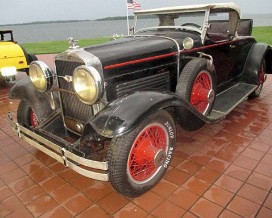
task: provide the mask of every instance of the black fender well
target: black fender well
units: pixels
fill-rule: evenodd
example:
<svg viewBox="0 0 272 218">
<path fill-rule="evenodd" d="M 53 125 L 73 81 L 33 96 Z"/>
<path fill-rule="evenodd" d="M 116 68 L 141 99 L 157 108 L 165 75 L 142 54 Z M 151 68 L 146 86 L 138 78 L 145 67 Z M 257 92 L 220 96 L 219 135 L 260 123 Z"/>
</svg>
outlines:
<svg viewBox="0 0 272 218">
<path fill-rule="evenodd" d="M 110 103 L 90 120 L 89 125 L 99 134 L 105 137 L 110 138 L 117 137 L 129 132 L 134 128 L 144 119 L 153 113 L 162 109 L 175 106 L 182 106 L 180 99 L 172 93 L 149 91 L 139 91 L 132 94 L 121 97 Z"/>
<path fill-rule="evenodd" d="M 28 102 L 35 113 L 37 117 L 40 121 L 47 117 L 49 114 L 53 112 L 53 110 L 50 105 L 50 95 L 47 93 L 41 93 L 36 90 L 32 84 L 32 83 L 29 77 L 24 77 L 12 87 L 9 93 L 9 97 L 12 99 L 20 99 Z M 56 108 L 59 108 L 59 102 L 54 97 L 55 101 Z"/>
<path fill-rule="evenodd" d="M 90 131 L 96 131 L 100 135 L 107 138 L 111 138 L 118 137 L 127 133 L 134 129 L 141 121 L 150 115 L 162 109 L 167 109 L 173 107 L 185 107 L 194 114 L 205 122 L 209 123 L 213 123 L 219 120 L 223 119 L 223 117 L 218 118 L 213 120 L 208 117 L 203 115 L 196 110 L 189 102 L 181 98 L 175 94 L 170 92 L 143 91 L 139 91 L 130 95 L 126 95 L 110 103 L 90 120 L 88 124 L 85 126 L 84 133 L 86 134 Z"/>
<path fill-rule="evenodd" d="M 271 46 L 268 45 L 264 43 L 255 43 L 251 48 L 248 54 L 243 71 L 241 80 L 244 82 L 257 85 L 259 84 L 258 72 L 262 63 L 263 57 L 266 61 L 266 65 L 267 73 L 270 74 L 272 73 L 272 68 L 271 64 L 272 60 L 272 51 Z"/>
</svg>

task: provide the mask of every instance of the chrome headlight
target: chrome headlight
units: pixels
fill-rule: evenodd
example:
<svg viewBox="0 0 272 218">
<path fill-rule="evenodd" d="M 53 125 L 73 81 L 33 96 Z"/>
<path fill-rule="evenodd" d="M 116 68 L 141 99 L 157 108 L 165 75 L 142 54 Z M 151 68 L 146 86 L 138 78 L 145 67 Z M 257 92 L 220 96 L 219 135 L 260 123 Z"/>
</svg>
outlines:
<svg viewBox="0 0 272 218">
<path fill-rule="evenodd" d="M 188 37 L 186 37 L 183 41 L 183 45 L 184 49 L 188 50 L 189 49 L 193 48 L 194 44 L 194 40 L 192 38 Z"/>
<path fill-rule="evenodd" d="M 44 62 L 39 61 L 35 61 L 31 63 L 29 67 L 29 73 L 30 79 L 35 88 L 40 92 L 45 92 L 49 90 L 53 85 L 53 74 L 51 70 Z"/>
<path fill-rule="evenodd" d="M 104 91 L 103 80 L 101 76 L 98 71 L 94 68 L 90 66 L 86 66 L 84 65 L 76 68 L 73 73 L 73 87 L 76 94 L 82 102 L 89 105 L 93 104 L 99 100 L 103 95 Z"/>
</svg>

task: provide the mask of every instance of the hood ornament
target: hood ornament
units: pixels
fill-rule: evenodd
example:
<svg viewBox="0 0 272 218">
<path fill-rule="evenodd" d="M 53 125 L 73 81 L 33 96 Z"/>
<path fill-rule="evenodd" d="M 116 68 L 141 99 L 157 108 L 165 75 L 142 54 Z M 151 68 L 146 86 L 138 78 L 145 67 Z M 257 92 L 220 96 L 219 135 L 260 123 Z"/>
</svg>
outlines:
<svg viewBox="0 0 272 218">
<path fill-rule="evenodd" d="M 76 49 L 80 47 L 77 45 L 78 40 L 76 40 L 72 37 L 70 37 L 69 36 L 68 41 L 70 45 L 71 46 L 68 48 L 72 49 Z"/>
<path fill-rule="evenodd" d="M 69 83 L 73 81 L 73 80 L 72 76 L 66 75 L 65 76 L 61 77 Z"/>
</svg>

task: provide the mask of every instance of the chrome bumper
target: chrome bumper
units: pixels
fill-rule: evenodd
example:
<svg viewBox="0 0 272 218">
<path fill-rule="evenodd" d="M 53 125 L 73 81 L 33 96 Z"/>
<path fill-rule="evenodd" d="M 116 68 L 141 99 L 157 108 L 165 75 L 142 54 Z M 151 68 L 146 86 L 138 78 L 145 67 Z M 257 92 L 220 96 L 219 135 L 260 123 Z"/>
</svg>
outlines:
<svg viewBox="0 0 272 218">
<path fill-rule="evenodd" d="M 14 122 L 11 114 L 9 114 L 8 117 L 9 122 L 14 132 L 18 134 L 18 138 L 19 137 L 28 143 L 41 151 L 51 157 L 68 167 L 80 174 L 90 178 L 102 181 L 109 181 L 109 177 L 107 172 L 103 173 L 96 172 L 93 170 L 97 170 L 108 171 L 108 162 L 103 162 L 95 161 L 80 157 L 69 151 L 64 148 L 60 147 L 54 143 L 24 127 L 19 124 Z M 93 169 L 87 169 L 91 167 Z"/>
</svg>

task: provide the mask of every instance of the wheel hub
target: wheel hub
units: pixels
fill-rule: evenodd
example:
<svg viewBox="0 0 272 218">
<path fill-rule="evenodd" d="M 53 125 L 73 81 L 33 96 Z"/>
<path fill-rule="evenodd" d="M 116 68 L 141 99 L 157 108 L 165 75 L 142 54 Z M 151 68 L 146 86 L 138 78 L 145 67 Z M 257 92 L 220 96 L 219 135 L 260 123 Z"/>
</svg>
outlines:
<svg viewBox="0 0 272 218">
<path fill-rule="evenodd" d="M 160 167 L 163 163 L 165 161 L 166 157 L 165 151 L 163 149 L 159 149 L 161 150 L 158 150 L 154 157 L 154 163 L 155 167 Z"/>
<path fill-rule="evenodd" d="M 208 102 L 210 104 L 214 101 L 215 97 L 215 91 L 212 89 L 210 89 L 207 96 Z"/>
</svg>

